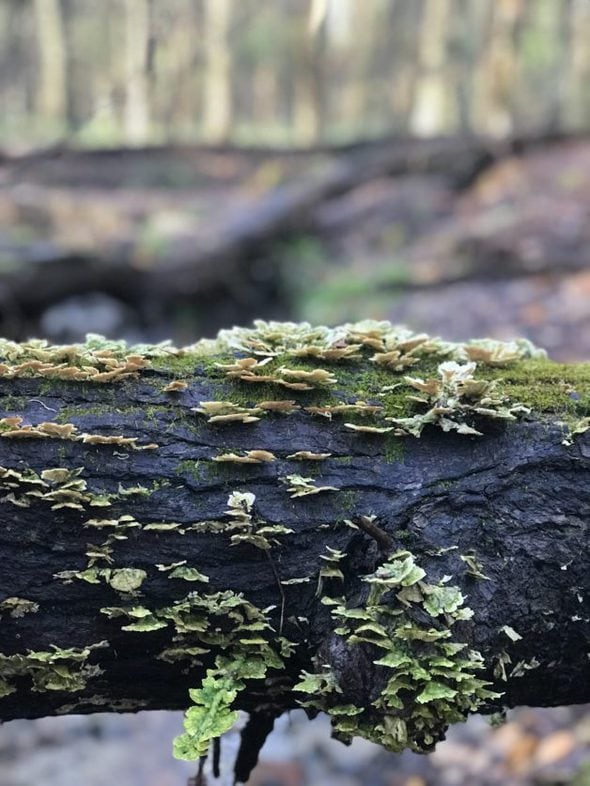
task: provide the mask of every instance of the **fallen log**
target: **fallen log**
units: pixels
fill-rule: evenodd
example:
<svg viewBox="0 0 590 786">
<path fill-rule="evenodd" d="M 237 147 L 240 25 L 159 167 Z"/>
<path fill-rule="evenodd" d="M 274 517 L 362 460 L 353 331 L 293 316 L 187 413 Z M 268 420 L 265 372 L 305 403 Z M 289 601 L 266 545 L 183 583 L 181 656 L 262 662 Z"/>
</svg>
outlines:
<svg viewBox="0 0 590 786">
<path fill-rule="evenodd" d="M 238 291 L 249 279 L 248 272 L 253 260 L 280 239 L 313 230 L 316 211 L 321 204 L 377 177 L 394 176 L 408 172 L 444 172 L 452 179 L 464 179 L 505 148 L 489 140 L 468 140 L 443 139 L 433 140 L 406 140 L 391 144 L 370 145 L 353 154 L 337 155 L 309 168 L 302 176 L 293 176 L 245 206 L 243 197 L 236 206 L 230 199 L 217 220 L 207 219 L 203 225 L 196 221 L 194 228 L 163 238 L 161 246 L 147 253 L 141 232 L 135 237 L 114 238 L 92 249 L 66 248 L 52 242 L 21 244 L 6 240 L 2 244 L 3 254 L 14 262 L 0 277 L 7 296 L 13 298 L 16 307 L 26 313 L 34 312 L 62 298 L 98 289 L 128 302 L 140 303 L 156 294 L 160 300 L 203 295 L 234 280 Z M 16 159 L 5 165 L 3 176 L 7 185 L 14 181 L 18 191 L 21 177 L 37 188 L 26 196 L 41 213 L 48 198 L 46 188 L 37 184 L 66 184 L 69 170 L 83 169 L 91 161 L 93 169 L 86 174 L 86 183 L 92 186 L 96 172 L 115 168 L 118 177 L 128 154 L 131 167 L 149 164 L 153 168 L 164 155 L 161 165 L 164 170 L 166 157 L 198 170 L 201 158 L 221 154 L 181 148 L 177 151 L 162 149 L 143 153 L 127 151 L 64 151 L 56 158 Z M 280 271 L 276 268 L 273 278 L 278 279 Z"/>
<path fill-rule="evenodd" d="M 449 725 L 475 711 L 491 712 L 520 704 L 547 706 L 590 701 L 588 520 L 590 513 L 590 364 L 554 364 L 525 341 L 452 344 L 380 323 L 365 322 L 333 329 L 274 323 L 222 332 L 218 339 L 178 350 L 166 345 L 134 347 L 93 337 L 84 346 L 0 343 L 0 720 L 57 714 L 188 707 L 186 734 L 176 740 L 176 755 L 196 759 L 233 722 L 237 708 L 251 712 L 246 752 L 237 763 L 243 781 L 275 716 L 296 705 L 330 713 L 336 736 L 346 741 L 357 733 L 393 749 L 430 750 Z"/>
<path fill-rule="evenodd" d="M 107 188 L 119 187 L 129 181 L 158 186 L 158 182 L 153 173 L 164 173 L 172 167 L 181 166 L 186 174 L 185 182 L 191 177 L 199 183 L 203 176 L 201 165 L 203 160 L 231 159 L 234 164 L 230 171 L 274 158 L 304 160 L 317 156 L 343 157 L 372 155 L 389 150 L 396 150 L 400 174 L 416 172 L 417 153 L 422 163 L 429 163 L 434 152 L 439 165 L 443 153 L 445 170 L 462 175 L 473 174 L 460 159 L 463 153 L 497 157 L 521 153 L 552 144 L 586 138 L 586 134 L 547 130 L 540 133 L 513 136 L 503 139 L 471 134 L 432 137 L 428 138 L 394 135 L 355 140 L 341 144 L 329 144 L 301 147 L 261 145 L 214 145 L 204 144 L 182 145 L 152 145 L 145 147 L 124 147 L 88 149 L 73 147 L 63 143 L 15 155 L 9 150 L 0 150 L 0 170 L 4 184 L 12 183 L 31 178 L 43 184 L 76 187 L 92 184 Z M 145 173 L 146 159 L 152 163 L 151 172 Z M 405 151 L 410 152 L 404 165 L 402 155 Z M 164 187 L 170 181 L 164 176 Z"/>
<path fill-rule="evenodd" d="M 254 261 L 267 254 L 272 245 L 294 235 L 322 233 L 318 213 L 320 206 L 377 178 L 417 174 L 442 175 L 457 189 L 464 188 L 497 160 L 555 141 L 552 136 L 532 136 L 501 141 L 474 136 L 425 139 L 385 139 L 328 150 L 308 151 L 303 174 L 293 175 L 245 207 L 242 198 L 233 207 L 230 199 L 216 222 L 209 217 L 201 224 L 164 236 L 156 247 L 147 250 L 140 226 L 134 238 L 126 233 L 92 249 L 62 246 L 51 241 L 22 243 L 0 238 L 1 250 L 8 262 L 0 278 L 6 302 L 11 301 L 15 311 L 32 314 L 61 299 L 97 289 L 127 302 L 141 304 L 155 295 L 160 301 L 206 295 L 235 280 L 235 297 L 260 277 L 260 272 L 250 272 Z M 61 148 L 18 158 L 0 158 L 0 177 L 6 195 L 15 187 L 14 203 L 18 205 L 25 182 L 26 205 L 43 215 L 52 188 L 119 188 L 127 183 L 144 182 L 147 173 L 160 169 L 163 177 L 174 168 L 202 186 L 206 163 L 231 155 L 238 170 L 249 173 L 265 161 L 261 150 L 212 149 L 196 147 L 131 150 L 70 150 Z M 303 158 L 304 152 L 268 151 L 268 162 Z M 281 270 L 267 267 L 264 275 L 272 280 L 273 298 L 280 287 Z M 151 188 L 158 188 L 157 177 Z"/>
</svg>

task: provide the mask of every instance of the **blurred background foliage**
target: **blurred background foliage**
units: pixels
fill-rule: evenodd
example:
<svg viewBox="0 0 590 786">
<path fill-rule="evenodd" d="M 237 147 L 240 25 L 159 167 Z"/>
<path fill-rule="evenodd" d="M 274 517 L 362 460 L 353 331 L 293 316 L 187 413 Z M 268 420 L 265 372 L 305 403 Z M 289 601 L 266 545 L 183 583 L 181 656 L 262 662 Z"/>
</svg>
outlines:
<svg viewBox="0 0 590 786">
<path fill-rule="evenodd" d="M 37 334 L 62 343 L 81 339 L 88 330 L 140 342 L 170 338 L 181 344 L 257 317 L 332 323 L 361 318 L 389 319 L 450 338 L 527 336 L 561 360 L 588 360 L 590 353 L 590 0 L 0 0 L 0 335 L 20 339 Z M 251 781 L 256 786 L 366 786 L 512 785 L 589 786 L 590 718 L 587 707 L 511 711 L 506 724 L 494 730 L 479 717 L 458 728 L 428 757 L 388 755 L 360 739 L 349 750 L 328 739 L 325 718 L 306 725 L 299 712 L 281 720 Z M 176 714 L 110 715 L 10 723 L 0 729 L 0 785 L 95 786 L 113 777 L 129 786 L 179 786 L 191 771 L 170 757 L 170 741 L 182 723 Z"/>
</svg>

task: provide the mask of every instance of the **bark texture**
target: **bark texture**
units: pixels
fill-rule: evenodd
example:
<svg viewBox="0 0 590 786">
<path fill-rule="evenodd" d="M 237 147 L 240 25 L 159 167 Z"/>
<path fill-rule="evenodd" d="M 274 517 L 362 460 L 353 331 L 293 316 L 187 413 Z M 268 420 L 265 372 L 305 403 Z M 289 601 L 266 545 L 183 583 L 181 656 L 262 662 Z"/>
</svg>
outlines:
<svg viewBox="0 0 590 786">
<path fill-rule="evenodd" d="M 230 640 L 171 663 L 157 658 L 166 649 L 203 645 L 198 629 L 179 631 L 169 619 L 159 628 L 141 631 L 123 629 L 138 620 L 101 609 L 167 609 L 193 592 L 210 595 L 231 591 L 267 613 L 276 633 L 298 645 L 283 667 L 239 695 L 237 707 L 258 710 L 266 721 L 303 698 L 291 690 L 302 669 L 312 672 L 318 662 L 330 664 L 344 693 L 343 703 L 369 704 L 385 677 L 373 662 L 380 654 L 370 644 L 344 647 L 323 597 L 345 595 L 350 608 L 366 601 L 364 580 L 396 550 L 408 550 L 431 583 L 450 575 L 475 614 L 457 625 L 459 639 L 483 654 L 485 676 L 503 696 L 486 704 L 488 710 L 521 704 L 548 706 L 590 701 L 589 621 L 590 559 L 587 543 L 590 514 L 590 433 L 567 438 L 566 418 L 586 413 L 590 400 L 590 368 L 528 359 L 478 367 L 474 377 L 498 382 L 507 398 L 530 391 L 529 412 L 507 421 L 462 413 L 460 421 L 483 432 L 478 436 L 428 425 L 417 438 L 408 433 L 359 431 L 344 425 L 386 427 L 394 422 L 334 411 L 328 416 L 308 408 L 365 402 L 395 414 L 405 403 L 386 383 L 413 392 L 403 375 L 437 377 L 431 359 L 421 360 L 420 372 L 378 369 L 363 345 L 360 358 L 323 360 L 277 355 L 260 370 L 329 368 L 337 381 L 329 387 L 294 390 L 274 382 L 252 384 L 222 368 L 251 353 L 225 347 L 176 353 L 144 350 L 146 366 L 133 371 L 135 353 L 124 355 L 127 370 L 104 381 L 64 379 L 63 368 L 81 368 L 80 356 L 55 364 L 56 371 L 41 376 L 34 364 L 18 370 L 7 342 L 0 386 L 0 624 L 0 677 L 10 688 L 0 700 L 0 720 L 70 712 L 187 707 L 187 690 L 198 685 L 220 651 L 232 656 Z M 81 678 L 68 684 L 70 674 L 45 675 L 30 659 L 19 667 L 12 656 L 38 653 L 45 664 L 54 648 L 83 650 L 99 643 L 77 662 L 70 652 L 61 665 Z M 214 401 L 234 401 L 246 421 L 209 421 L 210 414 L 192 411 Z M 228 496 L 234 492 L 256 495 L 249 514 L 228 510 Z M 247 458 L 247 451 L 267 451 L 258 463 L 216 462 L 212 458 L 234 453 Z M 268 548 L 235 534 L 258 531 L 269 526 Z M 328 547 L 337 551 L 342 579 L 321 569 L 332 564 Z M 274 411 L 265 402 L 294 401 L 292 411 Z M 177 564 L 208 577 L 207 583 L 185 573 L 173 574 Z M 134 438 L 136 442 L 104 444 L 103 436 Z M 408 399 L 406 417 L 425 407 Z M 304 479 L 307 492 L 298 497 L 292 488 Z M 246 529 L 228 528 L 243 516 Z M 311 494 L 310 487 L 331 488 Z"/>
</svg>

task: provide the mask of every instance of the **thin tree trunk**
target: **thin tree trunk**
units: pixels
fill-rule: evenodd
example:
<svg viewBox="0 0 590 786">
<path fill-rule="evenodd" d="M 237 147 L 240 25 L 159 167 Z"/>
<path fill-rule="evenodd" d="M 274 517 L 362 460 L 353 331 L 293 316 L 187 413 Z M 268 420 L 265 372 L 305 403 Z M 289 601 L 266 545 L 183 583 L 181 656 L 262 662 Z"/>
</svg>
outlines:
<svg viewBox="0 0 590 786">
<path fill-rule="evenodd" d="M 275 128 L 280 124 L 279 97 L 279 89 L 276 70 L 270 63 L 261 63 L 256 66 L 253 76 L 254 119 L 264 124 L 266 128 Z"/>
<path fill-rule="evenodd" d="M 322 61 L 325 39 L 325 14 L 327 10 L 327 0 L 310 0 L 308 14 L 307 29 L 304 30 L 298 69 L 295 75 L 294 124 L 297 143 L 303 146 L 312 146 L 321 139 L 328 112 L 326 104 L 327 97 L 324 91 L 323 60 Z"/>
<path fill-rule="evenodd" d="M 35 14 L 39 51 L 39 80 L 37 105 L 39 113 L 43 118 L 54 124 L 63 124 L 67 116 L 66 57 L 64 30 L 60 0 L 35 0 Z"/>
<path fill-rule="evenodd" d="M 126 141 L 133 145 L 145 144 L 149 137 L 150 127 L 149 90 L 147 71 L 147 63 L 150 29 L 150 9 L 149 0 L 125 0 L 125 131 Z"/>
<path fill-rule="evenodd" d="M 232 5 L 231 0 L 204 0 L 204 40 L 205 62 L 204 85 L 203 123 L 202 130 L 203 136 L 208 142 L 217 143 L 226 141 L 230 135 L 232 120 L 231 70 L 231 51 L 229 41 L 229 30 L 231 19 Z"/>
<path fill-rule="evenodd" d="M 488 8 L 489 17 L 487 41 L 477 71 L 476 80 L 478 89 L 474 103 L 474 127 L 476 131 L 498 135 L 506 135 L 515 129 L 514 107 L 521 75 L 518 68 L 518 54 L 515 48 L 514 34 L 521 17 L 527 11 L 526 4 L 519 0 L 494 0 Z"/>
<path fill-rule="evenodd" d="M 581 0 L 574 0 L 573 13 L 573 21 L 571 31 L 571 55 L 573 83 L 570 90 L 571 96 L 571 105 L 570 110 L 575 128 L 584 128 L 590 120 L 590 100 L 587 87 L 590 76 L 590 50 L 587 44 L 590 36 L 590 7 Z"/>
<path fill-rule="evenodd" d="M 419 46 L 419 75 L 416 83 L 411 125 L 412 131 L 418 135 L 428 136 L 446 131 L 446 120 L 448 116 L 448 88 L 445 70 L 447 58 L 447 32 L 451 19 L 449 0 L 426 0 L 423 14 Z"/>
</svg>

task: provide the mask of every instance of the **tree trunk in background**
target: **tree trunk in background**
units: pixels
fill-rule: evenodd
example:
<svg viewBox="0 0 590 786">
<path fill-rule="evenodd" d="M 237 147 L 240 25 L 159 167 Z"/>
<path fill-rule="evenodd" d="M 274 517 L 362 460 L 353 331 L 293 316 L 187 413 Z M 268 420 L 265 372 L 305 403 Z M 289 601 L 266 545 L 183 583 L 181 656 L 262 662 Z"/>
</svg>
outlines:
<svg viewBox="0 0 590 786">
<path fill-rule="evenodd" d="M 563 89 L 561 82 L 564 76 L 563 67 L 567 60 L 567 46 L 563 47 L 561 35 L 568 6 L 567 0 L 556 4 L 548 0 L 539 0 L 534 4 L 523 4 L 521 0 L 512 33 L 512 43 L 515 60 L 515 72 L 520 75 L 516 88 L 511 88 L 512 96 L 510 100 L 514 131 L 518 133 L 539 123 L 549 129 L 558 127 L 559 118 L 562 110 L 560 96 Z M 526 95 L 534 95 L 537 100 L 533 101 L 523 100 Z"/>
<path fill-rule="evenodd" d="M 433 134 L 437 128 L 443 130 L 447 127 L 448 112 L 449 108 L 448 83 L 445 67 L 447 56 L 447 35 L 451 19 L 451 11 L 450 0 L 426 0 L 423 13 L 419 46 L 419 74 L 415 89 L 414 102 L 410 124 L 411 130 L 419 136 L 428 136 Z"/>
<path fill-rule="evenodd" d="M 297 72 L 295 76 L 294 97 L 294 104 L 293 108 L 295 136 L 297 144 L 304 146 L 310 146 L 318 142 L 322 135 L 328 111 L 325 101 L 326 97 L 324 93 L 322 53 L 324 49 L 325 37 L 326 14 L 329 0 L 310 0 L 306 34 L 302 42 Z"/>
<path fill-rule="evenodd" d="M 39 54 L 39 80 L 37 88 L 37 111 L 40 117 L 49 121 L 57 127 L 63 124 L 67 117 L 66 58 L 65 38 L 60 0 L 35 0 L 34 4 Z"/>
<path fill-rule="evenodd" d="M 125 135 L 127 143 L 134 145 L 145 144 L 149 137 L 150 131 L 149 88 L 147 70 L 147 62 L 150 32 L 150 5 L 149 0 L 125 0 Z"/>
<path fill-rule="evenodd" d="M 272 64 L 262 62 L 255 67 L 253 77 L 254 114 L 250 121 L 263 123 L 267 127 L 274 128 L 280 123 L 280 94 L 276 71 Z"/>
<path fill-rule="evenodd" d="M 338 127 L 357 135 L 367 128 L 367 120 L 370 120 L 370 104 L 372 99 L 370 83 L 370 68 L 375 56 L 375 3 L 357 3 L 353 0 L 340 0 L 328 4 L 325 19 L 325 42 L 326 58 L 329 62 L 332 81 L 330 91 L 334 99 L 330 107 L 330 116 L 329 121 Z"/>
<path fill-rule="evenodd" d="M 231 129 L 232 119 L 231 50 L 229 35 L 233 6 L 231 0 L 204 0 L 204 35 L 203 42 L 205 57 L 202 132 L 205 139 L 212 143 L 221 143 L 227 140 Z"/>
<path fill-rule="evenodd" d="M 182 138 L 183 133 L 199 120 L 199 98 L 202 88 L 202 69 L 198 66 L 199 58 L 202 54 L 203 22 L 198 5 L 192 0 L 188 6 L 184 5 L 167 19 L 156 22 L 154 30 L 156 53 L 153 95 L 154 105 L 160 116 L 166 135 L 173 143 Z M 154 17 L 157 9 L 153 7 Z"/>
<path fill-rule="evenodd" d="M 37 92 L 35 76 L 24 67 L 27 62 L 28 53 L 35 52 L 39 47 L 36 25 L 30 25 L 30 6 L 16 0 L 1 4 L 0 27 L 0 78 L 2 85 L 2 96 L 0 110 L 5 118 L 10 118 L 11 124 L 18 125 L 25 122 L 31 110 L 30 106 L 35 104 Z M 28 40 L 27 33 L 32 26 L 35 31 L 35 40 Z"/>
<path fill-rule="evenodd" d="M 481 2 L 474 5 L 470 0 L 453 0 L 451 7 L 450 29 L 448 42 L 449 80 L 448 90 L 451 95 L 455 106 L 453 112 L 456 125 L 464 133 L 469 131 L 471 123 L 470 109 L 473 95 L 473 73 L 481 43 L 480 17 L 483 6 Z"/>
<path fill-rule="evenodd" d="M 392 129 L 395 133 L 409 134 L 417 82 L 419 75 L 417 52 L 421 21 L 421 6 L 419 2 L 413 3 L 395 1 L 390 9 L 385 24 L 392 26 L 387 49 L 392 54 L 386 69 L 390 81 L 389 98 L 393 114 Z"/>
<path fill-rule="evenodd" d="M 590 5 L 582 0 L 574 0 L 571 51 L 572 70 L 575 75 L 575 82 L 571 89 L 571 110 L 573 125 L 577 128 L 582 128 L 587 124 L 590 111 L 590 92 L 587 87 L 590 82 L 590 47 L 588 43 L 590 39 Z"/>
<path fill-rule="evenodd" d="M 34 128 L 61 128 L 79 129 L 92 125 L 101 107 L 110 101 L 116 108 L 93 126 L 106 144 L 144 143 L 155 129 L 170 142 L 204 140 L 215 144 L 238 138 L 245 128 L 262 140 L 289 138 L 299 145 L 342 139 L 343 134 L 367 137 L 388 128 L 398 133 L 436 134 L 466 130 L 494 135 L 587 128 L 590 122 L 589 6 L 587 0 L 314 0 L 261 4 L 253 0 L 104 0 L 102 4 L 69 0 L 6 0 L 1 4 L 5 23 L 0 34 L 0 104 L 7 119 L 0 124 L 0 144 L 22 141 L 21 129 Z M 152 31 L 158 31 L 158 57 L 148 75 Z M 257 25 L 265 15 L 267 25 Z"/>
<path fill-rule="evenodd" d="M 489 7 L 490 19 L 486 43 L 483 49 L 476 75 L 477 91 L 474 110 L 474 127 L 498 135 L 508 135 L 514 128 L 514 119 L 513 106 L 515 94 L 519 88 L 520 74 L 517 67 L 517 56 L 514 43 L 514 30 L 522 15 L 528 7 L 522 0 L 494 0 Z"/>
<path fill-rule="evenodd" d="M 546 119 L 547 127 L 557 129 L 563 124 L 567 116 L 567 104 L 569 81 L 571 77 L 570 61 L 571 57 L 571 49 L 569 45 L 573 4 L 573 0 L 562 0 L 562 2 L 551 8 L 554 15 L 552 22 L 551 38 L 552 42 L 552 65 L 551 72 L 553 77 L 550 81 L 550 93 L 547 98 Z"/>
</svg>

